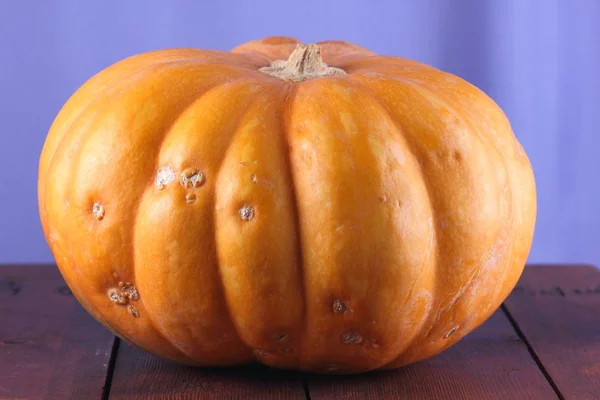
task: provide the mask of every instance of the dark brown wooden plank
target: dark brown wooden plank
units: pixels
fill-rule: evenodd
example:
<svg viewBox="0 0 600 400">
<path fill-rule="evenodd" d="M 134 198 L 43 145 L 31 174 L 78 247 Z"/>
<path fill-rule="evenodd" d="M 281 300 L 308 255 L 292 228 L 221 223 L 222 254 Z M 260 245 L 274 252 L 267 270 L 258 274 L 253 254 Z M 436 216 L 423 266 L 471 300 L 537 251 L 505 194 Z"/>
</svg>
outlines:
<svg viewBox="0 0 600 400">
<path fill-rule="evenodd" d="M 31 266 L 22 265 L 18 266 L 0 266 L 0 399 L 101 399 L 114 336 L 87 314 L 68 290 L 56 267 L 51 265 Z"/>
<path fill-rule="evenodd" d="M 568 267 L 528 267 L 518 285 L 504 304 L 515 324 L 525 337 L 533 352 L 540 361 L 549 376 L 565 399 L 592 400 L 600 400 L 600 271 L 590 266 L 572 266 Z"/>
<path fill-rule="evenodd" d="M 114 371 L 109 398 L 113 400 L 168 399 L 266 399 L 306 399 L 300 375 L 294 372 L 280 371 L 256 365 L 234 368 L 213 369 L 185 367 L 148 354 L 124 342 L 121 342 Z"/>
<path fill-rule="evenodd" d="M 377 399 L 430 400 L 467 399 L 480 400 L 491 399 L 495 400 L 528 399 L 548 400 L 558 398 L 530 355 L 526 346 L 518 337 L 504 314 L 499 309 L 492 317 L 476 330 L 449 349 L 437 356 L 425 361 L 392 371 L 374 372 L 357 376 L 341 376 L 335 377 L 309 376 L 308 386 L 312 400 L 329 399 Z"/>
</svg>

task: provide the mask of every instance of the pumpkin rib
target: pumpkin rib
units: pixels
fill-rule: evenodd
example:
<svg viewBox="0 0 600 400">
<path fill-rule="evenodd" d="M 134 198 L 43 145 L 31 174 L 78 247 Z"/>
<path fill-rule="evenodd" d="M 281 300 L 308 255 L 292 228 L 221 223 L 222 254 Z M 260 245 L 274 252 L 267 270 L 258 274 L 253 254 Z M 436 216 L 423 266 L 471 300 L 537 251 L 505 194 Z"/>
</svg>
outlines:
<svg viewBox="0 0 600 400">
<path fill-rule="evenodd" d="M 445 103 L 447 108 L 452 110 L 457 119 L 471 129 L 467 130 L 472 133 L 486 148 L 491 148 L 493 152 L 497 154 L 497 159 L 502 167 L 507 180 L 508 191 L 512 194 L 507 196 L 508 204 L 506 219 L 510 223 L 502 231 L 498 232 L 498 237 L 493 241 L 496 243 L 511 236 L 515 223 L 512 209 L 514 201 L 513 200 L 514 187 L 512 183 L 513 178 L 511 172 L 508 168 L 506 158 L 511 155 L 504 153 L 498 146 L 498 140 L 491 135 L 482 132 L 480 126 L 474 123 L 471 114 L 460 114 L 453 105 L 453 101 L 462 102 L 466 101 L 465 96 L 455 96 L 456 98 L 449 98 L 449 92 L 445 90 L 434 91 L 430 82 L 416 82 L 421 86 L 427 88 L 431 95 L 436 97 Z M 505 298 L 506 296 L 501 294 L 502 286 L 496 285 L 494 293 L 489 296 L 495 300 L 501 297 Z M 477 90 L 479 95 L 488 96 L 474 86 L 458 78 L 453 78 L 463 86 L 471 87 Z M 491 256 L 491 251 L 495 245 L 493 243 L 487 252 L 482 257 L 477 265 L 483 265 L 485 259 Z M 489 317 L 494 310 L 489 310 L 490 301 L 487 309 L 480 315 L 481 322 Z M 504 277 L 508 272 L 510 265 L 506 261 L 499 281 L 504 281 Z M 504 253 L 504 259 L 511 260 L 511 255 L 510 248 Z M 479 273 L 468 281 L 470 286 L 481 274 L 481 267 Z M 449 304 L 448 308 L 458 301 L 457 297 L 452 304 Z M 449 75 L 441 71 L 443 75 Z M 464 294 L 466 287 L 461 294 Z M 452 310 L 456 313 L 456 308 Z"/>
<path fill-rule="evenodd" d="M 410 158 L 414 160 L 415 165 L 417 165 L 418 179 L 424 181 L 427 208 L 432 217 L 432 224 L 431 235 L 429 239 L 430 244 L 428 248 L 432 250 L 433 257 L 424 258 L 417 275 L 409 285 L 409 289 L 401 307 L 403 310 L 413 297 L 414 288 L 427 270 L 431 273 L 439 268 L 439 244 L 436 211 L 432 199 L 433 190 L 423 169 L 423 163 L 415 144 L 406 134 L 405 124 L 391 112 L 391 108 L 385 101 L 381 100 L 374 90 L 366 83 L 361 79 L 362 75 L 354 74 L 349 77 L 355 85 L 362 89 L 381 109 L 383 114 L 392 121 L 397 128 L 397 134 L 406 146 Z M 386 369 L 386 366 L 392 363 L 405 353 L 406 350 L 414 345 L 417 338 L 421 336 L 421 331 L 426 328 L 425 319 L 423 319 L 419 329 L 412 334 L 412 339 L 407 341 L 403 347 L 396 350 L 395 355 L 384 361 L 374 369 Z M 426 267 L 431 264 L 430 268 Z"/>
<path fill-rule="evenodd" d="M 470 114 L 463 115 L 457 112 L 456 108 L 452 105 L 452 101 L 465 102 L 465 96 L 458 96 L 454 99 L 448 99 L 448 91 L 438 91 L 433 93 L 436 97 L 445 102 L 447 107 L 452 110 L 460 121 L 470 128 L 469 131 L 473 133 L 486 147 L 490 148 L 497 154 L 497 158 L 504 171 L 506 177 L 508 189 L 507 190 L 511 194 L 507 197 L 508 203 L 508 207 L 506 219 L 510 224 L 498 233 L 499 237 L 494 242 L 498 242 L 500 238 L 504 241 L 511 236 L 514 229 L 513 200 L 514 186 L 512 182 L 514 178 L 507 164 L 507 155 L 499 148 L 497 140 L 492 139 L 492 135 L 482 132 L 480 126 L 474 122 Z M 498 285 L 494 288 L 494 293 L 489 296 L 495 300 L 501 297 L 506 297 L 501 294 L 502 286 Z M 510 267 L 509 263 L 505 262 L 503 271 L 498 281 L 503 281 Z M 489 317 L 493 311 L 489 309 L 490 302 L 486 311 L 483 315 L 481 322 Z M 508 260 L 512 258 L 510 248 L 504 253 L 504 258 Z M 472 85 L 459 79 L 459 83 L 478 89 Z M 490 256 L 490 254 L 482 255 L 481 265 L 486 256 Z M 426 86 L 433 92 L 429 83 L 422 84 Z M 488 96 L 481 91 L 479 95 Z"/>
<path fill-rule="evenodd" d="M 115 85 L 128 79 L 141 78 L 145 73 L 153 67 L 153 65 L 148 65 L 141 69 L 132 77 L 125 76 L 121 79 L 117 79 L 112 85 L 107 85 L 103 88 L 93 97 L 82 106 L 70 120 L 65 127 L 60 126 L 62 133 L 54 149 L 49 148 L 43 151 L 53 151 L 45 168 L 46 173 L 40 175 L 40 181 L 42 188 L 40 191 L 40 196 L 44 200 L 40 202 L 40 209 L 43 214 L 42 218 L 43 226 L 47 226 L 47 211 L 45 210 L 47 202 L 45 198 L 47 193 L 46 188 L 48 187 L 45 181 L 55 168 L 55 162 L 57 154 L 66 147 L 65 142 L 70 141 L 66 138 L 70 138 L 76 134 L 73 129 L 75 125 L 88 108 L 99 101 L 103 100 L 106 93 Z M 70 277 L 62 271 L 61 262 L 57 261 L 57 266 L 65 276 L 66 280 Z M 86 137 L 83 135 L 79 135 L 78 139 L 80 142 Z M 102 72 L 96 76 L 96 79 L 100 79 Z M 72 111 L 63 108 L 62 112 L 64 116 L 65 111 Z M 76 169 L 68 169 L 72 174 Z M 78 288 L 80 285 L 72 285 L 72 287 Z M 95 81 L 90 81 L 89 84 L 94 84 Z M 78 100 L 75 97 L 74 101 Z"/>
<path fill-rule="evenodd" d="M 427 199 L 427 206 L 432 216 L 432 239 L 433 259 L 428 260 L 432 265 L 431 273 L 436 274 L 439 268 L 440 259 L 439 250 L 438 226 L 437 215 L 432 198 L 433 190 L 427 176 L 423 171 L 422 160 L 416 145 L 405 133 L 404 123 L 399 120 L 391 110 L 391 107 L 382 100 L 372 88 L 362 80 L 357 80 L 357 82 L 374 101 L 378 102 L 385 111 L 390 119 L 395 122 L 401 135 L 407 145 L 411 157 L 417 161 L 419 177 L 425 184 Z M 426 326 L 424 322 L 415 334 L 412 341 L 408 341 L 404 348 L 398 350 L 395 357 L 378 367 L 380 369 L 386 369 L 391 365 L 395 364 L 404 354 L 406 350 L 412 347 L 421 335 Z M 407 296 L 404 302 L 405 303 L 409 300 L 415 285 L 425 269 L 425 265 L 422 265 L 422 271 L 412 283 Z M 363 75 L 356 74 L 351 76 L 363 78 Z M 436 302 L 434 297 L 432 303 Z"/>
<path fill-rule="evenodd" d="M 293 147 L 290 137 L 290 128 L 291 106 L 294 102 L 295 97 L 298 89 L 298 85 L 287 85 L 282 108 L 283 112 L 281 118 L 281 128 L 288 148 L 286 153 L 287 167 L 287 178 L 290 183 L 289 187 L 291 188 L 292 196 L 292 204 L 293 208 L 291 212 L 294 217 L 294 223 L 298 232 L 296 244 L 297 248 L 296 252 L 298 261 L 298 266 L 300 274 L 301 291 L 303 310 L 301 328 L 299 333 L 300 339 L 299 347 L 303 349 L 305 345 L 305 340 L 307 325 L 307 282 L 306 267 L 304 257 L 302 250 L 304 248 L 302 227 L 300 213 L 299 200 L 297 190 L 297 182 L 298 178 L 292 160 L 291 154 Z M 299 364 L 302 365 L 306 362 L 300 353 Z"/>
<path fill-rule="evenodd" d="M 514 197 L 517 192 L 514 183 L 514 172 L 509 167 L 508 160 L 513 160 L 513 156 L 514 150 L 508 151 L 505 144 L 501 149 L 499 137 L 494 134 L 487 134 L 481 131 L 480 125 L 475 122 L 473 115 L 470 113 L 463 116 L 459 116 L 481 140 L 485 140 L 495 151 L 506 175 L 508 190 L 511 194 L 507 220 L 512 221 L 504 236 L 510 238 L 515 230 L 516 223 L 513 208 L 519 202 L 515 202 Z M 452 103 L 457 102 L 466 108 L 473 110 L 479 110 L 473 106 L 472 96 L 452 96 L 453 92 L 446 91 L 436 92 L 437 97 L 444 97 L 444 100 L 448 106 L 453 108 Z M 496 105 L 487 95 L 475 86 L 470 84 L 462 79 L 445 74 L 452 79 L 452 83 L 456 83 L 475 91 L 475 94 L 481 96 L 495 107 Z M 492 297 L 504 300 L 508 294 L 504 288 L 498 285 Z M 498 280 L 503 282 L 511 267 L 510 263 L 507 263 L 501 276 Z M 512 136 L 511 147 L 520 146 L 516 140 L 514 135 L 510 130 L 502 133 Z M 512 259 L 513 244 L 505 253 L 505 258 L 508 260 Z M 497 116 L 505 121 L 505 118 L 498 108 Z M 431 84 L 423 82 L 429 87 Z M 516 278 L 513 283 L 516 285 Z"/>
<path fill-rule="evenodd" d="M 184 65 L 173 63 L 162 65 L 155 68 L 151 72 L 139 77 L 140 80 L 146 82 L 152 82 L 145 85 L 157 85 L 156 78 L 159 73 L 163 75 L 163 81 L 159 84 L 164 85 L 168 85 L 168 75 L 177 74 L 181 71 L 189 69 L 189 65 Z M 151 179 L 141 177 L 141 176 L 136 179 L 140 179 L 145 183 L 135 186 L 140 189 L 140 194 L 132 197 L 126 197 L 132 200 L 135 207 L 139 207 L 139 202 L 141 198 L 141 191 L 151 184 Z M 135 283 L 134 275 L 135 267 L 134 263 L 130 260 L 127 264 L 130 266 L 126 269 L 129 271 L 118 271 L 122 277 Z M 129 97 L 136 95 L 132 93 L 131 95 L 125 92 L 119 85 L 123 85 L 127 86 L 131 85 L 131 80 L 126 82 L 122 82 L 117 85 L 113 85 L 110 90 L 115 93 L 120 93 L 124 96 L 128 96 Z M 90 139 L 99 140 L 101 133 L 96 131 L 95 132 L 95 139 L 93 135 L 86 135 L 81 140 L 80 148 L 83 149 L 88 146 L 86 144 Z M 154 162 L 148 162 L 146 158 L 146 164 L 150 165 L 147 172 L 147 176 L 150 176 L 154 171 Z M 106 101 L 103 109 L 110 109 L 115 106 L 111 102 Z M 157 135 L 165 135 L 167 134 L 169 124 L 159 134 L 157 130 Z M 97 284 L 102 285 L 106 282 L 106 278 L 98 280 Z M 160 144 L 157 136 L 153 140 L 155 139 L 157 148 L 159 148 Z M 194 101 L 194 95 L 189 95 L 189 101 Z M 170 117 L 166 114 L 156 114 L 156 116 L 165 115 L 165 119 Z M 106 295 L 100 292 L 99 296 L 104 299 Z M 137 323 L 139 323 L 144 320 L 143 319 L 136 319 Z M 121 264 L 122 261 L 118 261 L 122 269 L 125 265 Z M 125 120 L 121 123 L 133 123 Z M 133 230 L 129 231 L 132 236 L 135 231 Z M 156 335 L 161 336 L 160 332 L 155 332 Z M 162 102 L 168 102 L 167 97 Z M 133 236 L 132 237 L 127 242 L 133 241 Z M 158 86 L 155 90 L 162 90 Z M 176 357 L 180 358 L 185 357 L 182 355 Z M 228 78 L 223 74 L 223 79 Z M 84 154 L 80 153 L 80 159 Z M 83 170 L 81 167 L 75 170 Z M 144 295 L 143 292 L 141 298 L 144 299 Z M 146 140 L 146 145 L 150 144 Z M 120 129 L 126 129 L 124 126 Z M 103 311 L 100 308 L 98 312 Z M 180 102 L 184 101 L 183 97 Z M 143 139 L 142 135 L 139 139 Z M 107 223 L 105 220 L 103 224 Z M 184 103 L 180 106 L 183 107 Z M 176 108 L 176 105 L 172 106 Z M 143 133 L 147 135 L 147 132 Z M 119 167 L 123 169 L 123 166 Z M 114 202 L 117 199 L 113 199 Z M 170 351 L 166 351 L 168 354 Z M 82 160 L 79 161 L 81 164 Z"/>
<path fill-rule="evenodd" d="M 113 86 L 123 81 L 135 78 L 137 76 L 141 76 L 156 65 L 154 64 L 148 64 L 143 66 L 132 76 L 122 74 L 121 77 L 117 77 L 115 82 L 109 83 L 105 83 L 105 76 L 111 74 L 118 75 L 122 73 L 119 70 L 123 65 L 126 66 L 135 61 L 136 55 L 121 61 L 96 75 L 82 85 L 78 91 L 71 97 L 63 107 L 53 122 L 43 147 L 39 165 L 38 188 L 39 206 L 41 214 L 43 214 L 42 223 L 44 230 L 46 229 L 45 189 L 46 187 L 45 183 L 47 172 L 51 170 L 56 153 L 63 145 L 66 137 L 71 128 L 77 121 L 85 110 L 85 109 L 104 97 L 105 93 Z M 88 91 L 93 91 L 95 85 L 101 85 L 105 85 L 97 90 L 94 96 L 86 99 L 85 96 Z M 70 107 L 78 106 L 79 110 L 74 113 Z M 62 119 L 68 119 L 65 126 L 65 121 Z"/>
<path fill-rule="evenodd" d="M 424 337 L 427 338 L 431 332 L 438 323 L 443 313 L 449 310 L 456 312 L 455 306 L 459 300 L 471 286 L 475 279 L 480 277 L 482 272 L 482 262 L 491 252 L 499 238 L 496 238 L 481 257 L 479 261 L 474 264 L 477 265 L 469 275 L 466 282 L 460 286 L 456 293 L 444 307 L 440 308 L 429 330 L 425 333 Z M 462 115 L 444 98 L 439 94 L 444 92 L 443 90 L 437 91 L 432 91 L 430 83 L 417 81 L 413 79 L 407 78 L 411 82 L 427 91 L 430 96 L 434 97 L 448 108 L 457 120 L 469 128 L 466 131 L 470 133 L 472 138 L 480 141 L 483 148 L 486 148 L 489 141 L 484 141 L 479 132 L 474 130 L 470 123 L 460 116 Z M 491 147 L 498 153 L 498 149 L 494 146 Z M 503 233 L 500 231 L 497 235 L 499 236 Z M 428 100 L 425 96 L 424 99 Z"/>
<path fill-rule="evenodd" d="M 80 88 L 67 102 L 58 114 L 51 127 L 43 147 L 38 168 L 39 172 L 38 181 L 38 201 L 43 230 L 47 230 L 46 225 L 45 188 L 46 172 L 52 169 L 53 161 L 56 155 L 56 151 L 62 147 L 71 128 L 77 122 L 84 110 L 91 106 L 100 99 L 104 98 L 108 90 L 124 82 L 142 78 L 147 73 L 157 67 L 175 65 L 180 62 L 188 60 L 192 57 L 177 57 L 152 63 L 145 59 L 165 53 L 164 55 L 181 52 L 176 50 L 161 50 L 159 51 L 149 52 L 129 57 L 114 64 L 94 76 L 84 83 Z M 91 98 L 85 99 L 88 91 L 96 92 Z M 105 83 L 113 74 L 117 76 L 113 82 Z M 78 110 L 73 111 L 70 107 L 78 106 Z M 97 85 L 104 86 L 96 90 L 93 88 Z M 143 67 L 136 68 L 139 63 Z M 134 74 L 128 76 L 128 72 Z M 56 129 L 60 129 L 57 133 Z"/>
<path fill-rule="evenodd" d="M 284 142 L 287 146 L 287 151 L 285 152 L 286 168 L 286 178 L 290 184 L 289 185 L 291 191 L 292 205 L 291 213 L 293 217 L 293 222 L 296 228 L 297 233 L 296 238 L 296 254 L 300 280 L 300 289 L 301 301 L 303 309 L 302 314 L 302 320 L 298 334 L 299 340 L 298 346 L 303 350 L 306 333 L 307 321 L 307 294 L 306 267 L 302 250 L 304 248 L 302 228 L 300 219 L 299 202 L 297 190 L 297 177 L 296 170 L 293 166 L 291 155 L 292 147 L 289 134 L 290 130 L 290 105 L 294 103 L 294 99 L 297 93 L 298 85 L 286 85 L 284 99 L 282 103 L 282 110 L 280 128 L 283 133 Z M 305 361 L 300 353 L 299 360 L 301 366 Z"/>
<path fill-rule="evenodd" d="M 425 325 L 429 325 L 429 329 L 424 331 L 425 332 L 422 341 L 424 341 L 426 336 L 430 335 L 434 328 L 438 328 L 438 322 L 444 313 L 444 310 L 450 309 L 455 306 L 458 299 L 463 296 L 470 285 L 462 284 L 456 293 L 460 296 L 446 299 L 438 299 L 438 302 L 441 302 L 438 307 L 443 307 L 437 311 L 437 315 L 429 317 L 430 323 Z M 422 95 L 422 86 L 410 80 L 406 80 L 402 77 L 396 76 L 378 74 L 379 78 L 395 80 L 399 84 L 403 84 L 420 88 L 416 93 Z M 477 276 L 482 267 L 481 263 L 475 263 L 473 269 L 470 273 L 469 277 Z M 471 132 L 468 138 L 477 140 L 485 150 L 485 144 Z M 429 194 L 434 196 L 438 195 L 438 191 L 428 185 Z M 413 352 L 416 352 L 419 346 L 418 344 L 413 344 L 411 348 Z M 496 243 L 497 237 L 495 240 L 487 240 L 491 247 L 493 243 Z M 423 100 L 429 103 L 431 100 L 425 96 L 422 96 Z M 438 286 L 442 284 L 440 280 L 441 277 L 436 274 L 438 283 Z M 426 351 L 421 351 L 421 357 L 427 357 Z M 406 354 L 402 354 L 399 359 L 401 360 L 407 356 Z M 451 320 L 454 318 L 447 315 L 444 318 Z M 458 117 L 455 110 L 451 110 L 457 118 Z M 439 229 L 439 221 L 436 224 L 436 230 Z M 452 340 L 456 340 L 460 336 L 456 335 Z M 442 243 L 442 239 L 438 239 L 438 243 Z M 442 104 L 446 103 L 440 99 L 439 100 Z M 416 361 L 409 358 L 410 362 Z M 439 271 L 440 267 L 438 264 L 437 270 Z M 453 314 L 456 311 L 452 308 Z M 395 362 L 391 364 L 397 366 Z M 442 305 L 447 302 L 446 306 Z M 427 178 L 425 182 L 429 182 Z M 473 282 L 473 280 L 467 280 L 468 281 Z M 434 347 L 432 351 L 436 351 Z M 499 235 L 501 231 L 496 234 Z"/>
<path fill-rule="evenodd" d="M 191 115 L 194 108 L 206 101 L 206 99 L 219 91 L 227 91 L 227 93 L 237 90 L 245 90 L 243 88 L 254 81 L 247 77 L 241 76 L 232 81 L 228 80 L 225 73 L 223 77 L 194 98 L 192 102 L 183 110 L 180 113 L 167 132 L 158 148 L 162 150 L 154 152 L 156 157 L 154 172 L 166 164 L 170 164 L 178 174 L 185 165 L 178 165 L 173 161 L 165 161 L 169 158 L 169 154 L 163 154 L 168 141 L 173 141 L 176 133 L 173 128 L 178 125 L 183 118 L 187 118 Z M 185 326 L 186 332 L 179 335 L 175 335 L 176 332 L 171 330 L 160 323 L 152 316 L 164 311 L 159 308 L 165 305 L 161 303 L 161 306 L 152 306 L 153 312 L 148 313 L 150 319 L 152 319 L 156 328 L 166 339 L 173 346 L 193 361 L 188 364 L 198 365 L 201 360 L 205 359 L 206 354 L 199 356 L 198 354 L 194 355 L 188 353 L 184 346 L 176 344 L 180 337 L 195 338 L 199 336 L 197 331 L 192 332 L 191 327 Z M 220 301 L 229 317 L 225 317 L 229 323 L 231 330 L 226 333 L 235 335 L 230 345 L 237 348 L 239 343 L 244 344 L 244 347 L 247 351 L 247 348 L 239 336 L 230 316 L 221 279 L 216 279 L 217 292 L 211 293 L 221 299 Z M 178 297 L 170 301 L 176 304 L 179 302 L 186 304 L 185 292 L 177 292 Z M 207 183 L 205 188 L 208 192 L 210 197 L 214 199 L 213 183 Z M 211 182 L 217 179 L 218 172 L 204 171 L 208 175 Z M 220 276 L 218 268 L 218 253 L 215 252 L 215 267 L 216 277 Z M 189 158 L 197 149 L 192 148 L 185 159 L 193 163 L 197 163 Z M 154 188 L 151 183 L 148 188 L 147 194 L 153 194 Z M 233 132 L 237 129 L 237 121 L 231 125 L 230 131 Z M 244 112 L 238 112 L 237 119 L 243 118 Z M 210 362 L 217 364 L 220 360 L 214 359 Z M 156 276 L 143 278 L 156 280 Z M 178 191 L 180 186 L 175 182 L 175 187 Z M 214 200 L 209 200 L 208 204 L 215 204 Z M 220 134 L 226 135 L 226 133 L 222 128 Z M 207 213 L 213 217 L 214 211 Z M 162 269 L 170 270 L 170 268 L 163 266 Z M 227 357 L 223 356 L 223 360 L 229 360 Z M 215 238 L 211 242 L 216 243 Z M 243 352 L 240 358 L 244 357 Z M 138 218 L 142 217 L 138 213 Z M 148 242 L 148 237 L 144 241 Z M 250 354 L 249 349 L 246 353 Z M 136 232 L 140 231 L 139 227 Z"/>
<path fill-rule="evenodd" d="M 503 233 L 501 231 L 497 233 L 496 238 L 492 240 L 490 245 L 482 255 L 479 261 L 476 262 L 466 281 L 458 289 L 456 293 L 447 303 L 439 308 L 428 330 L 423 334 L 423 339 L 429 338 L 430 334 L 435 328 L 444 314 L 449 311 L 454 315 L 456 312 L 456 306 L 459 301 L 472 286 L 475 280 L 480 277 L 483 271 L 482 266 L 482 260 L 486 258 L 491 252 L 498 240 L 498 237 Z M 456 118 L 468 127 L 472 128 L 461 119 L 461 114 L 444 99 L 440 98 L 437 92 L 430 90 L 427 86 L 420 82 L 411 79 L 407 79 L 416 85 L 426 90 L 430 96 L 432 96 L 445 105 L 452 113 Z M 470 134 L 471 138 L 479 141 L 484 149 L 486 148 L 484 141 L 476 134 L 472 130 L 466 129 Z M 459 339 L 459 335 L 454 335 L 451 341 L 447 341 L 445 346 L 442 349 L 450 346 L 450 344 Z M 422 97 L 427 101 L 429 101 L 428 97 Z M 427 357 L 426 353 L 420 357 Z M 449 319 L 454 320 L 453 316 Z"/>
<path fill-rule="evenodd" d="M 135 200 L 131 209 L 134 216 L 132 225 L 130 229 L 132 249 L 130 259 L 127 263 L 130 266 L 128 275 L 131 282 L 137 282 L 136 277 L 136 263 L 134 258 L 135 250 L 135 236 L 139 219 L 139 211 L 142 200 L 148 191 L 154 189 L 153 178 L 157 169 L 159 151 L 173 126 L 184 112 L 200 97 L 205 93 L 228 79 L 224 76 L 221 81 L 213 83 L 210 87 L 205 88 L 203 92 L 189 98 L 188 101 L 180 105 L 180 109 L 172 120 L 161 130 L 163 139 L 159 139 L 155 145 L 155 149 L 149 152 L 154 158 L 153 167 L 148 169 L 145 180 L 148 184 L 137 195 L 133 196 Z M 189 356 L 184 349 L 179 348 L 170 338 L 158 329 L 156 321 L 153 317 L 153 313 L 149 312 L 144 312 L 145 316 L 149 321 L 154 330 L 155 334 L 161 337 L 179 354 L 175 357 L 163 354 L 162 355 L 170 359 L 191 364 L 195 363 L 194 358 Z M 183 68 L 199 65 L 198 63 L 181 63 L 181 59 L 165 64 L 160 63 L 161 67 Z M 145 299 L 148 298 L 142 293 L 139 300 L 142 312 L 146 311 Z M 212 65 L 212 63 L 199 63 L 205 65 Z M 149 75 L 148 79 L 154 78 Z M 121 335 L 126 335 L 122 331 Z M 160 72 L 155 70 L 151 72 Z"/>
<path fill-rule="evenodd" d="M 219 243 L 218 236 L 219 232 L 218 223 L 218 207 L 217 192 L 215 188 L 213 195 L 214 198 L 212 215 L 215 222 L 214 236 L 213 240 L 215 245 L 216 251 L 217 270 L 220 277 L 221 296 L 226 307 L 228 318 L 231 322 L 238 339 L 246 347 L 248 351 L 252 351 L 252 346 L 243 339 L 240 329 L 235 322 L 233 314 L 232 305 L 227 295 L 224 275 L 222 269 L 223 261 L 219 251 Z M 251 99 L 245 106 L 244 111 L 240 112 L 237 120 L 231 130 L 231 134 L 224 152 L 215 175 L 215 181 L 219 182 L 222 180 L 224 160 L 228 158 L 227 156 L 231 151 L 235 136 L 237 135 L 243 121 L 252 105 L 255 100 Z M 253 358 L 256 359 L 256 353 Z"/>
<path fill-rule="evenodd" d="M 375 226 L 390 227 L 398 239 L 405 231 L 411 243 L 419 243 L 418 235 L 407 230 L 409 223 L 394 223 L 397 212 L 396 197 L 387 199 L 382 195 L 401 196 L 402 201 L 413 202 L 419 216 L 423 214 L 420 200 L 423 192 L 419 183 L 414 191 L 407 186 L 416 176 L 416 163 L 399 177 L 388 175 L 404 161 L 405 147 L 399 134 L 393 141 L 387 141 L 388 131 L 394 124 L 381 105 L 361 93 L 350 77 L 344 76 L 329 80 L 312 81 L 301 84 L 302 92 L 297 98 L 293 120 L 294 128 L 291 132 L 294 170 L 304 171 L 299 184 L 295 183 L 301 208 L 299 214 L 306 229 L 301 236 L 307 240 L 303 244 L 307 256 L 304 263 L 310 277 L 311 292 L 307 294 L 307 311 L 310 322 L 305 343 L 314 347 L 306 349 L 305 360 L 310 361 L 302 368 L 326 368 L 318 362 L 327 350 L 340 364 L 355 352 L 355 358 L 347 368 L 357 368 L 358 359 L 368 363 L 368 369 L 378 368 L 380 357 L 387 358 L 391 347 L 406 339 L 394 332 L 399 317 L 389 306 L 376 299 L 392 296 L 399 306 L 402 300 L 391 293 L 387 294 L 374 290 L 391 276 L 412 276 L 411 268 L 401 272 L 397 267 L 403 262 L 421 262 L 420 257 L 408 254 L 399 256 L 390 239 L 371 234 L 375 229 L 367 221 L 377 221 Z M 355 347 L 340 341 L 339 335 L 347 334 L 351 338 L 355 328 L 360 332 L 362 345 Z M 332 313 L 331 308 L 334 301 L 347 303 L 354 311 Z M 324 193 L 314 196 L 311 182 L 324 182 L 316 187 L 332 193 L 324 197 Z M 364 249 L 369 257 L 348 258 L 349 253 L 358 255 L 356 246 Z M 320 273 L 320 259 L 330 266 Z M 347 285 L 365 286 L 354 293 Z M 423 303 L 420 298 L 411 305 L 416 310 Z M 316 330 L 329 333 L 326 338 L 312 332 Z M 331 281 L 329 291 L 319 280 Z M 382 325 L 380 333 L 373 330 L 376 323 Z M 328 212 L 320 211 L 320 204 L 327 205 Z M 373 163 L 377 165 L 376 169 L 364 167 Z M 309 121 L 310 114 L 320 116 Z M 367 210 L 374 210 L 370 216 L 366 216 Z M 314 238 L 322 232 L 322 239 Z M 356 104 L 351 98 L 361 99 Z M 310 255 L 317 250 L 318 255 Z"/>
<path fill-rule="evenodd" d="M 255 350 L 257 358 L 266 364 L 287 362 L 296 353 L 295 346 L 298 339 L 298 328 L 303 312 L 302 289 L 299 283 L 299 269 L 294 254 L 297 232 L 289 207 L 294 201 L 287 176 L 286 168 L 284 132 L 277 130 L 282 128 L 281 119 L 282 101 L 286 94 L 278 81 L 274 86 L 269 80 L 260 87 L 231 138 L 217 177 L 216 225 L 220 272 L 230 313 L 243 342 Z M 251 208 L 253 214 L 246 218 L 238 213 L 242 206 Z M 287 338 L 281 341 L 274 339 L 279 336 Z"/>
</svg>

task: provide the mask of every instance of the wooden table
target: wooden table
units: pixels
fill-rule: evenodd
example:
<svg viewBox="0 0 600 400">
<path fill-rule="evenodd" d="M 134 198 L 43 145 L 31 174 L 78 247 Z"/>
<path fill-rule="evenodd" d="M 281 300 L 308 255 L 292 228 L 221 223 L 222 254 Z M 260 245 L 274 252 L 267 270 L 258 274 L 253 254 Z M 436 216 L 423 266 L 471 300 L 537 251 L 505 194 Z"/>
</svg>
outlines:
<svg viewBox="0 0 600 400">
<path fill-rule="evenodd" d="M 519 284 L 504 304 L 485 324 L 447 351 L 429 360 L 399 370 L 343 377 L 319 376 L 272 370 L 257 365 L 230 369 L 196 369 L 180 366 L 146 354 L 117 339 L 95 321 L 79 306 L 54 266 L 0 266 L 0 399 L 204 399 L 444 399 L 503 399 L 579 399 L 600 400 L 600 271 L 590 266 L 528 266 Z"/>
</svg>

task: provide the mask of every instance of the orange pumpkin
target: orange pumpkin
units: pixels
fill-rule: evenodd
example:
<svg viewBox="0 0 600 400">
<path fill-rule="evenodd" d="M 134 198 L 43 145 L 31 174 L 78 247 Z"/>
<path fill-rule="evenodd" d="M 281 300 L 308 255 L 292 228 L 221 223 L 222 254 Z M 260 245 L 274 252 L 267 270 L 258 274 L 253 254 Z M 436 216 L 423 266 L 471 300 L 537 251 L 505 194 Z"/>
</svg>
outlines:
<svg viewBox="0 0 600 400">
<path fill-rule="evenodd" d="M 290 38 L 276 37 L 246 43 L 229 52 L 180 49 L 151 52 L 120 61 L 92 78 L 67 102 L 51 128 L 41 155 L 39 174 L 39 208 L 45 235 L 61 272 L 77 298 L 92 315 L 119 336 L 149 352 L 191 365 L 233 365 L 257 361 L 271 366 L 325 373 L 351 373 L 397 367 L 428 358 L 447 348 L 485 321 L 499 306 L 519 279 L 531 246 L 536 212 L 535 186 L 531 166 L 502 111 L 489 97 L 462 79 L 414 61 L 377 55 L 356 45 L 331 40 L 307 47 Z"/>
</svg>

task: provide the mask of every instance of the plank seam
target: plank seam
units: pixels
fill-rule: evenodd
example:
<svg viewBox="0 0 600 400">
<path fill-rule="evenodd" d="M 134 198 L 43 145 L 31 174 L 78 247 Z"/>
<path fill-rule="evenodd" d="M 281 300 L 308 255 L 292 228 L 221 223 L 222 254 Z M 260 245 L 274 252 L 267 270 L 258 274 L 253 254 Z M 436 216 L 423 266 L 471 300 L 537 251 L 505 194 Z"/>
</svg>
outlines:
<svg viewBox="0 0 600 400">
<path fill-rule="evenodd" d="M 117 359 L 120 346 L 120 339 L 115 336 L 114 339 L 111 352 L 111 355 L 108 366 L 105 382 L 102 393 L 101 400 L 109 400 L 110 392 L 111 388 Z"/>
<path fill-rule="evenodd" d="M 512 315 L 504 302 L 501 306 L 502 309 L 516 333 L 521 340 L 525 345 L 528 351 L 536 364 L 550 385 L 557 396 L 559 400 L 566 400 L 560 391 L 558 387 L 552 378 L 550 374 L 543 364 L 537 353 L 533 347 L 527 339 L 524 333 L 520 328 L 517 322 Z"/>
<path fill-rule="evenodd" d="M 302 374 L 302 383 L 306 400 L 311 400 L 311 397 L 308 383 L 308 379 L 306 375 L 304 374 Z"/>
</svg>

